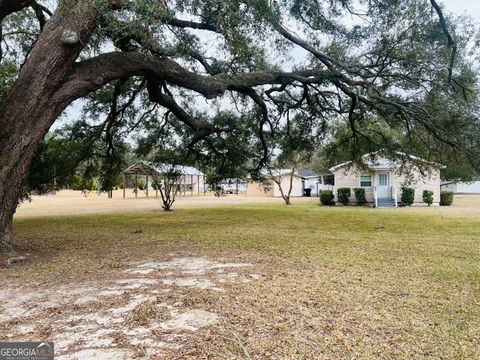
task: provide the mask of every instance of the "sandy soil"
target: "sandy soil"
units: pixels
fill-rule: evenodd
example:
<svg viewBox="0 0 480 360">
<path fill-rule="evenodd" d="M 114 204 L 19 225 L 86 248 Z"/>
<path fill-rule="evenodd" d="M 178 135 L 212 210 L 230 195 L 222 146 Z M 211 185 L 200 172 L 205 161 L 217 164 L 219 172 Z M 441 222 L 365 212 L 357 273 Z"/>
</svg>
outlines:
<svg viewBox="0 0 480 360">
<path fill-rule="evenodd" d="M 155 191 L 150 191 L 149 198 L 141 191 L 136 199 L 132 189 L 126 189 L 126 197 L 124 200 L 122 190 L 115 191 L 112 199 L 109 199 L 105 193 L 99 195 L 92 193 L 86 197 L 79 191 L 64 190 L 58 192 L 54 195 L 34 196 L 31 202 L 22 203 L 17 210 L 15 217 L 25 217 L 73 215 L 121 212 L 155 210 L 161 210 L 161 204 L 160 200 L 155 198 Z M 244 194 L 240 195 L 229 195 L 218 198 L 210 194 L 204 195 L 195 195 L 187 194 L 184 196 L 178 196 L 173 208 L 199 207 L 210 206 L 224 206 L 241 205 L 259 203 L 280 203 L 284 200 L 278 198 L 262 197 L 246 197 Z M 304 201 L 312 198 L 299 198 L 294 201 Z"/>
<path fill-rule="evenodd" d="M 0 290 L 0 340 L 12 341 L 49 337 L 55 342 L 55 359 L 130 359 L 135 357 L 162 358 L 168 354 L 178 351 L 184 337 L 199 330 L 218 323 L 221 318 L 211 309 L 196 308 L 188 303 L 195 289 L 205 291 L 211 296 L 226 291 L 221 287 L 230 283 L 256 281 L 260 275 L 248 272 L 253 268 L 251 264 L 229 263 L 196 257 L 187 257 L 183 254 L 170 254 L 169 258 L 162 260 L 151 259 L 119 270 L 117 278 L 100 281 L 65 285 L 58 283 L 34 287 L 16 284 L 5 290 Z M 240 274 L 242 268 L 248 271 Z"/>
</svg>

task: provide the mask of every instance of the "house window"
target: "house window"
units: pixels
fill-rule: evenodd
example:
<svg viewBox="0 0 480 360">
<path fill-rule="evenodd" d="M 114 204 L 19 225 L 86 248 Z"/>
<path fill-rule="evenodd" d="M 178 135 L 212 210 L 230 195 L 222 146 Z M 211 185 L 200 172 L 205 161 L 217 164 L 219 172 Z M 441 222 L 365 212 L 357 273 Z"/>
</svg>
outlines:
<svg viewBox="0 0 480 360">
<path fill-rule="evenodd" d="M 360 186 L 363 187 L 371 187 L 372 185 L 372 176 L 370 175 L 361 175 L 360 180 Z"/>
<path fill-rule="evenodd" d="M 386 173 L 380 173 L 379 176 L 378 181 L 379 179 L 379 186 L 388 186 L 388 174 Z"/>
</svg>

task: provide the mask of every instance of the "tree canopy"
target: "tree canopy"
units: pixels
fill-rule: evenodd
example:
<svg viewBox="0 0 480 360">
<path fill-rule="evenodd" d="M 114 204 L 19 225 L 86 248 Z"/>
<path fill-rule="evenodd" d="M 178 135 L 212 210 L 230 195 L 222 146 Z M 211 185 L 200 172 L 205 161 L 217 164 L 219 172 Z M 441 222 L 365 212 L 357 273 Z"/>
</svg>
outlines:
<svg viewBox="0 0 480 360">
<path fill-rule="evenodd" d="M 256 0 L 57 0 L 0 0 L 1 41 L 0 62 L 0 179 L 0 223 L 11 221 L 26 175 L 49 129 L 75 100 L 80 113 L 77 126 L 81 138 L 101 138 L 106 166 L 114 167 L 116 155 L 128 135 L 153 145 L 152 134 L 156 133 L 181 145 L 187 158 L 207 159 L 220 169 L 227 164 L 240 164 L 248 171 L 258 171 L 275 156 L 276 132 L 292 119 L 300 117 L 310 125 L 304 128 L 306 138 L 319 140 L 332 133 L 329 129 L 342 128 L 341 145 L 349 144 L 351 158 L 355 160 L 365 151 L 387 145 L 388 151 L 418 149 L 430 157 L 441 149 L 443 154 L 456 153 L 471 168 L 479 169 L 478 107 L 478 81 L 474 64 L 478 30 L 470 19 L 449 14 L 437 0 L 286 0 L 278 1 Z M 402 138 L 386 142 L 393 132 Z"/>
</svg>

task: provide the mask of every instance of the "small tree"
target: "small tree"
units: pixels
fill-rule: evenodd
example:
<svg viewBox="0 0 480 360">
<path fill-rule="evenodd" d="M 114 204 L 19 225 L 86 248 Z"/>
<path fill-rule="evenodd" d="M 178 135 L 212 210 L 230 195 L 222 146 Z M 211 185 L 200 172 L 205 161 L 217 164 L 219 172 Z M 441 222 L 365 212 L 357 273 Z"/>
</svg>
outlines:
<svg viewBox="0 0 480 360">
<path fill-rule="evenodd" d="M 350 188 L 342 187 L 344 188 L 338 188 L 337 193 L 337 195 L 338 201 L 344 205 L 348 204 L 349 203 L 349 199 L 351 195 L 351 191 Z"/>
<path fill-rule="evenodd" d="M 291 194 L 293 189 L 293 180 L 297 169 L 293 166 L 287 173 L 283 173 L 278 169 L 269 169 L 269 180 L 275 183 L 278 187 L 282 197 L 286 205 L 290 205 Z M 288 178 L 288 188 L 284 188 L 282 184 L 284 178 Z"/>
<path fill-rule="evenodd" d="M 310 164 L 313 152 L 318 143 L 318 139 L 311 130 L 310 123 L 310 118 L 304 114 L 298 113 L 291 119 L 287 111 L 286 122 L 275 130 L 275 138 L 271 139 L 271 153 L 279 152 L 274 161 L 270 161 L 266 164 L 269 180 L 277 185 L 284 200 L 286 205 L 290 204 L 293 187 L 293 180 L 296 175 L 297 170 Z M 287 186 L 282 186 L 282 182 L 286 178 L 288 179 Z M 289 170 L 282 170 L 277 170 L 281 168 Z"/>
<path fill-rule="evenodd" d="M 365 189 L 363 188 L 354 188 L 354 192 L 357 203 L 360 206 L 365 205 L 367 201 L 366 200 Z"/>
<path fill-rule="evenodd" d="M 422 197 L 424 202 L 429 206 L 433 203 L 433 195 L 434 195 L 433 191 L 427 190 L 423 190 L 423 192 Z"/>
<path fill-rule="evenodd" d="M 154 186 L 159 190 L 161 197 L 163 211 L 171 211 L 174 202 L 179 188 L 179 184 L 181 180 L 181 174 L 180 169 L 173 165 L 160 165 L 158 169 L 152 168 L 151 173 L 152 181 L 155 185 Z"/>
<path fill-rule="evenodd" d="M 411 206 L 414 202 L 415 192 L 414 188 L 408 187 L 402 187 L 401 202 L 407 206 Z"/>
</svg>

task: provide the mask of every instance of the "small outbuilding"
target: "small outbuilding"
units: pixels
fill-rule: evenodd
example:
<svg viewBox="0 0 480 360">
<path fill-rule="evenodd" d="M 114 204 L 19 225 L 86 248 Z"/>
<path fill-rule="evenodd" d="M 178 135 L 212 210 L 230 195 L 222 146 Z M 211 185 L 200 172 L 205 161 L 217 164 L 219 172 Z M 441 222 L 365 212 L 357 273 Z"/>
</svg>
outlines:
<svg viewBox="0 0 480 360">
<path fill-rule="evenodd" d="M 478 180 L 476 181 L 467 182 L 455 181 L 448 181 L 442 182 L 441 186 L 441 190 L 444 191 L 451 191 L 457 194 L 480 194 L 480 181 Z"/>
<path fill-rule="evenodd" d="M 397 152 L 395 159 L 391 159 L 378 153 L 370 153 L 363 155 L 363 161 L 366 167 L 361 169 L 350 162 L 346 162 L 335 166 L 329 169 L 334 175 L 334 193 L 336 197 L 338 188 L 352 188 L 350 202 L 356 203 L 353 188 L 364 188 L 367 201 L 377 207 L 395 207 L 400 201 L 402 187 L 406 186 L 414 188 L 415 192 L 414 204 L 419 204 L 423 203 L 423 190 L 428 190 L 433 191 L 434 205 L 438 205 L 440 201 L 440 171 L 444 166 L 415 156 Z"/>
<path fill-rule="evenodd" d="M 272 178 L 279 179 L 283 191 L 287 193 L 290 186 L 290 180 L 292 180 L 292 188 L 291 197 L 299 197 L 304 196 L 304 178 L 300 175 L 298 170 L 294 170 L 292 175 L 292 169 L 273 169 L 269 175 L 265 175 L 266 180 L 262 183 L 251 179 L 247 179 L 247 185 L 246 196 L 257 196 L 278 197 L 282 197 L 280 189 L 277 183 L 270 179 Z"/>
</svg>

